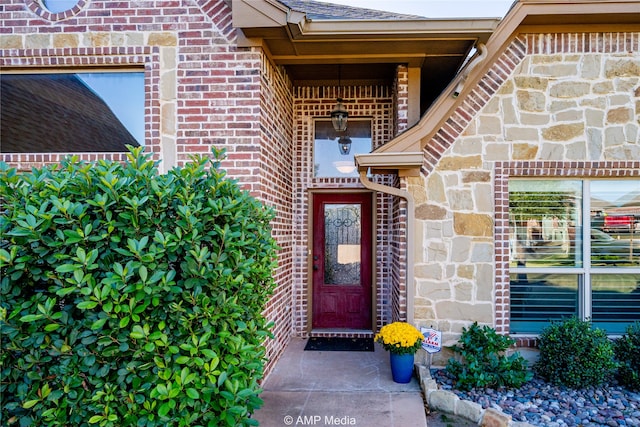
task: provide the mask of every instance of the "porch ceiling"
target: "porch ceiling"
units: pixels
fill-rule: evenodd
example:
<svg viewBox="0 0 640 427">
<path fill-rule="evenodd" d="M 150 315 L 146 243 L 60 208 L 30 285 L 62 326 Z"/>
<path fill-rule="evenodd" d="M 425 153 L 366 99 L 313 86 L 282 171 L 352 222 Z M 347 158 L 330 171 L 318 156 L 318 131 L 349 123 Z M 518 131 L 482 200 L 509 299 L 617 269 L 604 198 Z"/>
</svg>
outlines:
<svg viewBox="0 0 640 427">
<path fill-rule="evenodd" d="M 241 46 L 261 45 L 265 47 L 276 64 L 285 66 L 295 85 L 302 86 L 324 84 L 335 84 L 338 75 L 337 68 L 340 63 L 342 84 L 390 82 L 394 74 L 395 64 L 404 64 L 420 68 L 424 80 L 432 88 L 441 90 L 455 75 L 477 42 L 486 42 L 498 23 L 500 19 L 415 19 L 411 17 L 398 19 L 337 19 L 313 20 L 303 12 L 293 10 L 275 0 L 232 0 L 233 24 L 242 31 Z"/>
</svg>

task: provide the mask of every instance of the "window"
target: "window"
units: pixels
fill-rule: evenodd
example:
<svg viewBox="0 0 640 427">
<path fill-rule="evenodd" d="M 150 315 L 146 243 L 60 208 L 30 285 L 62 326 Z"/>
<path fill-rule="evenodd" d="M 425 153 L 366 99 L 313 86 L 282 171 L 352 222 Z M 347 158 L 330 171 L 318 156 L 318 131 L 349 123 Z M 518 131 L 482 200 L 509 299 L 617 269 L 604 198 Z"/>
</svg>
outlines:
<svg viewBox="0 0 640 427">
<path fill-rule="evenodd" d="M 0 74 L 1 112 L 0 153 L 39 153 L 118 152 L 127 151 L 126 145 L 136 146 L 144 144 L 144 72 L 79 72 L 72 73 Z"/>
<path fill-rule="evenodd" d="M 314 160 L 314 177 L 358 177 L 354 159 L 354 154 L 370 153 L 372 148 L 371 127 L 371 120 L 349 119 L 347 132 L 337 134 L 329 120 L 315 120 Z M 343 137 L 349 137 L 348 150 L 342 148 L 340 144 L 344 141 Z"/>
<path fill-rule="evenodd" d="M 49 12 L 53 13 L 57 13 L 64 12 L 71 9 L 78 4 L 78 0 L 42 0 L 42 4 Z"/>
<path fill-rule="evenodd" d="M 628 324 L 640 319 L 640 180 L 558 180 L 510 179 L 509 184 L 509 226 L 511 318 L 510 323 L 511 333 L 537 333 L 552 320 L 557 320 L 573 315 L 591 319 L 594 325 L 614 334 L 622 333 Z"/>
</svg>

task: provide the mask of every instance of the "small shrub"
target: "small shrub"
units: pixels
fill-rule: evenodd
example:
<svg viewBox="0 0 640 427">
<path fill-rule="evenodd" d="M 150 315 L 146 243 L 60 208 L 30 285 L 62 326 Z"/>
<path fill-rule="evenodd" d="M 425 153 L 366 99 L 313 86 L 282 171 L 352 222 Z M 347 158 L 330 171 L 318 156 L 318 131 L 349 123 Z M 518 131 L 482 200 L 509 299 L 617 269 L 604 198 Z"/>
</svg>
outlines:
<svg viewBox="0 0 640 427">
<path fill-rule="evenodd" d="M 574 316 L 559 322 L 553 322 L 543 330 L 539 338 L 539 360 L 534 366 L 534 371 L 543 378 L 552 383 L 577 389 L 589 386 L 596 386 L 601 385 L 609 381 L 616 369 L 616 364 L 613 358 L 613 346 L 602 329 L 592 328 L 590 320 L 583 321 Z"/>
<path fill-rule="evenodd" d="M 514 340 L 506 336 L 500 335 L 492 328 L 486 325 L 481 328 L 476 322 L 468 328 L 463 328 L 459 343 L 449 348 L 462 357 L 460 361 L 453 358 L 449 359 L 446 370 L 455 377 L 456 387 L 462 390 L 468 390 L 475 387 L 479 388 L 503 386 L 512 387 L 519 387 L 532 378 L 532 373 L 527 370 L 527 361 L 517 352 L 510 355 L 505 354 L 508 348 L 515 344 Z"/>
<path fill-rule="evenodd" d="M 153 161 L 139 149 L 133 149 L 126 163 L 103 161 L 89 164 L 73 159 L 23 175 L 0 164 L 0 192 L 4 206 L 0 216 L 0 315 L 1 341 L 0 366 L 1 426 L 177 426 L 235 426 L 258 425 L 249 415 L 261 405 L 259 381 L 262 376 L 265 354 L 262 344 L 271 327 L 261 313 L 274 287 L 272 275 L 277 249 L 268 224 L 274 215 L 218 169 L 218 161 L 194 157 L 190 163 L 160 176 Z"/>
<path fill-rule="evenodd" d="M 627 328 L 626 334 L 614 342 L 614 351 L 616 359 L 619 363 L 617 377 L 620 383 L 631 390 L 640 391 L 640 322 L 636 322 Z"/>
</svg>

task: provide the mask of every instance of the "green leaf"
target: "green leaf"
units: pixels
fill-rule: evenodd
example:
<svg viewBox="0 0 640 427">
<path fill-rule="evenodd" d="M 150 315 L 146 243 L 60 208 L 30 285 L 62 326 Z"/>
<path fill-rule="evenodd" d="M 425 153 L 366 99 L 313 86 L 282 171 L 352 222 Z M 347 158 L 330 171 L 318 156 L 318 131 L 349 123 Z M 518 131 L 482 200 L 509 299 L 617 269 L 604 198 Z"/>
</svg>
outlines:
<svg viewBox="0 0 640 427">
<path fill-rule="evenodd" d="M 102 328 L 108 319 L 107 317 L 96 320 L 91 326 L 91 330 L 98 330 Z"/>
<path fill-rule="evenodd" d="M 41 314 L 34 314 L 30 315 L 27 315 L 23 316 L 19 319 L 21 322 L 28 323 L 38 320 L 42 319 L 44 316 Z"/>
<path fill-rule="evenodd" d="M 227 380 L 227 372 L 225 371 L 223 371 L 218 378 L 218 384 L 217 382 L 218 387 L 221 387 L 223 383 Z"/>
<path fill-rule="evenodd" d="M 0 264 L 4 266 L 5 265 L 9 264 L 12 260 L 12 258 L 10 254 L 7 250 L 3 249 L 0 248 Z"/>
<path fill-rule="evenodd" d="M 77 288 L 75 287 L 70 287 L 68 288 L 63 288 L 56 291 L 56 295 L 63 297 L 72 293 L 76 291 Z"/>
<path fill-rule="evenodd" d="M 156 389 L 161 396 L 168 396 L 168 390 L 166 385 L 164 384 L 158 384 L 156 387 Z"/>
<path fill-rule="evenodd" d="M 144 339 L 145 337 L 145 336 L 142 332 L 138 331 L 132 331 L 129 336 L 132 338 L 137 339 Z"/>
<path fill-rule="evenodd" d="M 77 264 L 63 264 L 55 268 L 55 270 L 59 273 L 66 273 L 73 272 L 81 268 L 81 266 Z"/>
<path fill-rule="evenodd" d="M 52 323 L 45 326 L 44 329 L 47 332 L 52 332 L 60 328 L 61 325 L 56 323 Z"/>
<path fill-rule="evenodd" d="M 104 418 L 104 416 L 100 415 L 94 415 L 87 421 L 91 424 L 97 423 L 103 420 Z"/>
<path fill-rule="evenodd" d="M 196 389 L 192 388 L 188 388 L 186 391 L 187 396 L 193 399 L 199 399 L 200 395 L 198 391 Z"/>
<path fill-rule="evenodd" d="M 87 309 L 92 309 L 96 307 L 98 303 L 94 301 L 83 301 L 76 305 L 77 308 L 82 310 Z"/>
<path fill-rule="evenodd" d="M 208 349 L 201 349 L 201 353 L 207 357 L 209 359 L 213 359 L 217 357 L 217 355 L 215 351 Z"/>
<path fill-rule="evenodd" d="M 148 277 L 148 272 L 147 268 L 143 265 L 141 265 L 138 272 L 141 280 L 143 281 L 141 282 L 146 282 Z"/>
<path fill-rule="evenodd" d="M 120 328 L 124 328 L 128 325 L 130 321 L 130 317 L 128 316 L 126 316 L 119 320 L 119 326 Z"/>
<path fill-rule="evenodd" d="M 158 411 L 158 415 L 163 418 L 165 418 L 169 412 L 170 412 L 171 408 L 168 402 L 167 402 L 160 406 L 160 407 Z"/>
<path fill-rule="evenodd" d="M 22 407 L 25 409 L 29 409 L 33 407 L 41 401 L 39 400 L 35 399 L 37 400 L 30 400 L 23 403 Z"/>
<path fill-rule="evenodd" d="M 180 356 L 176 358 L 176 363 L 181 364 L 187 364 L 191 359 L 190 357 L 186 356 Z"/>
</svg>

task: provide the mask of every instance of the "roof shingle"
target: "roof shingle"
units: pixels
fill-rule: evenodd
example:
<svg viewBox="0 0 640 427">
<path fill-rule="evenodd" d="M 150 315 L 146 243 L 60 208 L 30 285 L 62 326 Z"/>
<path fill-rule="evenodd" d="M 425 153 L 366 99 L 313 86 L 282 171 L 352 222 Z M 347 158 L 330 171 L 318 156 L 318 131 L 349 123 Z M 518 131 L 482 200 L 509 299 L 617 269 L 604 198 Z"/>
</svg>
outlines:
<svg viewBox="0 0 640 427">
<path fill-rule="evenodd" d="M 424 19 L 426 18 L 418 15 L 402 14 L 371 9 L 353 7 L 339 4 L 327 3 L 310 0 L 277 0 L 281 3 L 293 10 L 306 13 L 308 19 L 314 20 L 401 20 Z"/>
</svg>

